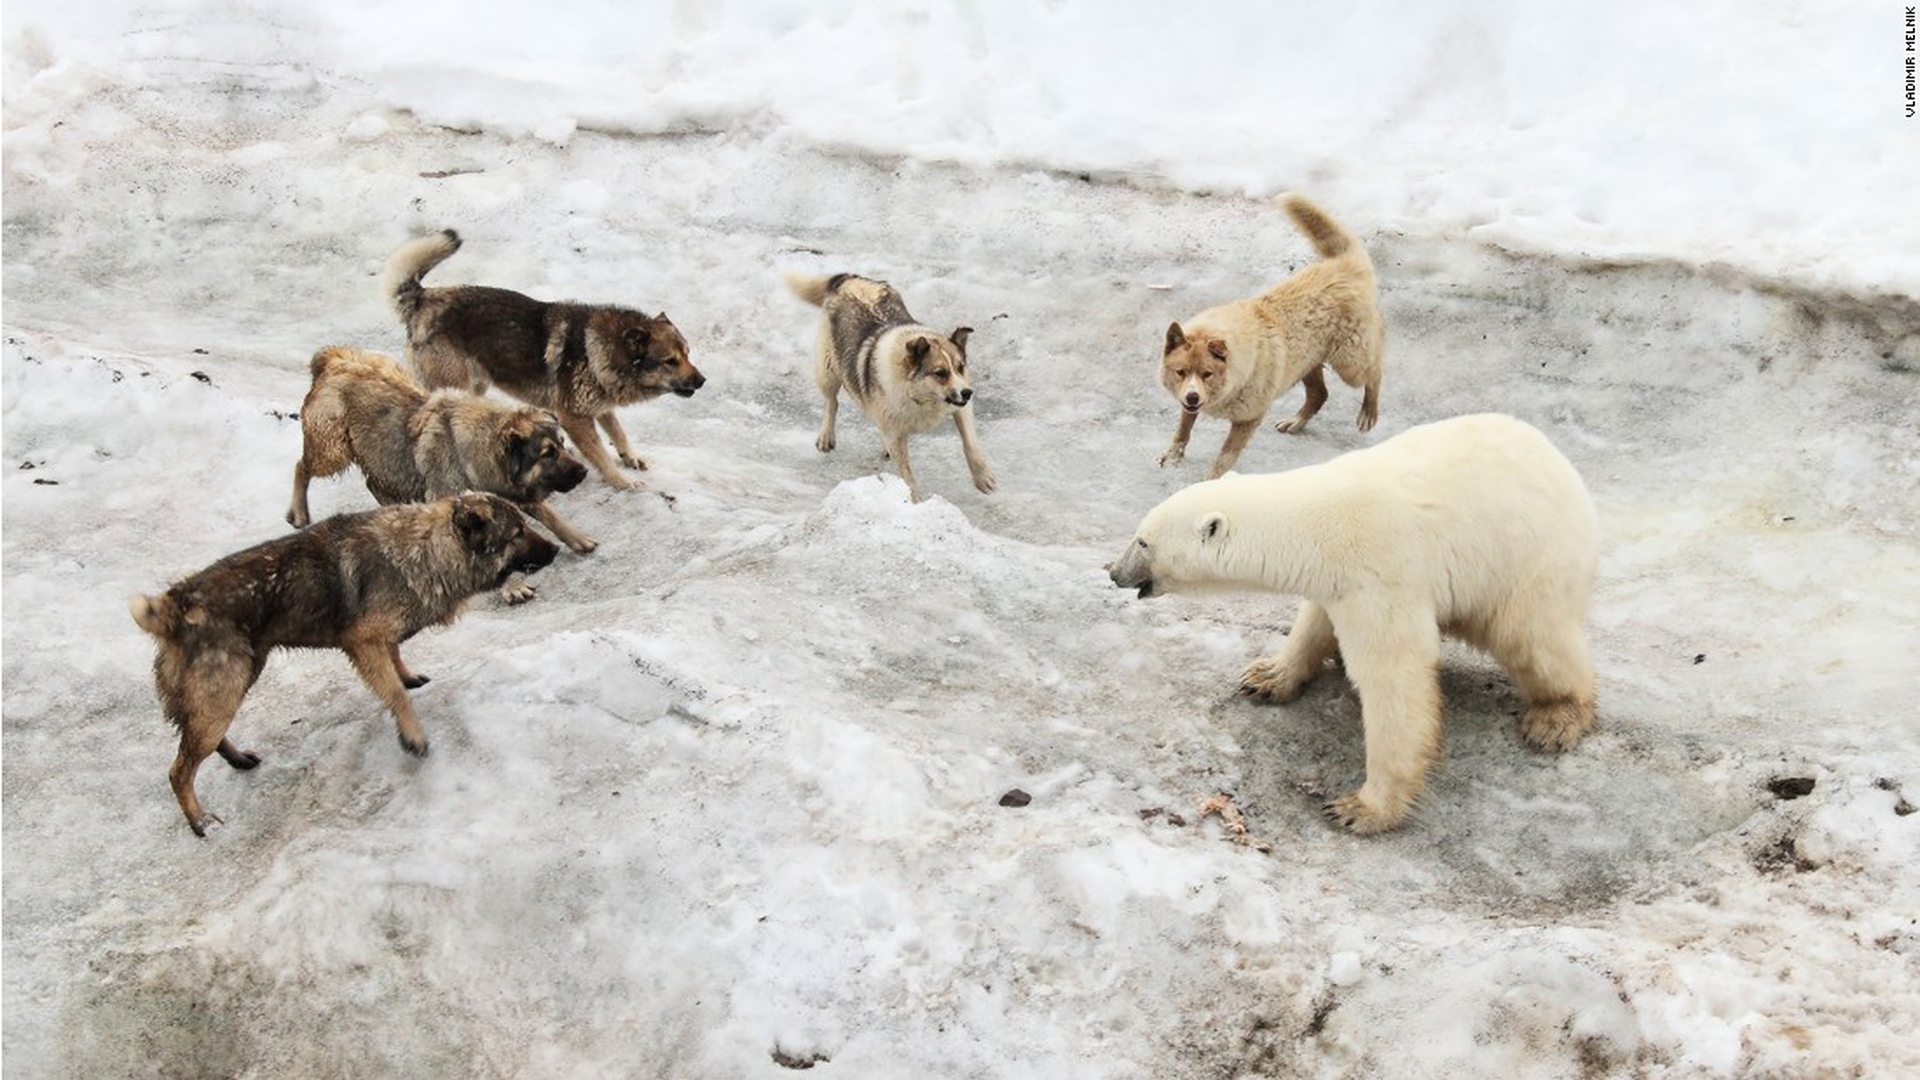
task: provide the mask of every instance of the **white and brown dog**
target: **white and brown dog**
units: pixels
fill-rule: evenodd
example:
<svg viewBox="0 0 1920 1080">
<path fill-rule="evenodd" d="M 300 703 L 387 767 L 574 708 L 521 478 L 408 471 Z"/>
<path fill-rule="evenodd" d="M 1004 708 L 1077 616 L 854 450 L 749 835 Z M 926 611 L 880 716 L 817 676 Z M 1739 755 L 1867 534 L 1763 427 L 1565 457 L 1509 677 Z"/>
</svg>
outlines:
<svg viewBox="0 0 1920 1080">
<path fill-rule="evenodd" d="M 925 497 L 912 472 L 907 451 L 907 437 L 930 430 L 951 415 L 974 483 L 981 492 L 992 492 L 998 485 L 979 448 L 971 407 L 973 392 L 967 372 L 966 343 L 972 329 L 963 326 L 946 335 L 916 321 L 890 284 L 849 274 L 816 277 L 788 274 L 787 283 L 798 297 L 824 309 L 816 343 L 816 382 L 825 400 L 824 420 L 815 446 L 822 452 L 834 450 L 839 391 L 844 388 L 880 430 L 888 454 L 917 503 Z"/>
<path fill-rule="evenodd" d="M 1356 426 L 1363 432 L 1372 429 L 1377 418 L 1385 329 L 1378 307 L 1374 269 L 1368 256 L 1355 237 L 1304 197 L 1289 194 L 1278 201 L 1322 257 L 1262 295 L 1217 306 L 1169 327 L 1164 346 L 1160 380 L 1182 409 L 1177 434 L 1158 462 L 1163 467 L 1181 462 L 1196 418 L 1202 413 L 1230 420 L 1231 428 L 1209 475 L 1217 478 L 1231 469 L 1275 398 L 1297 383 L 1304 383 L 1307 398 L 1297 414 L 1275 425 L 1279 432 L 1298 433 L 1329 397 L 1321 369 L 1328 365 L 1347 385 L 1365 390 Z"/>
</svg>

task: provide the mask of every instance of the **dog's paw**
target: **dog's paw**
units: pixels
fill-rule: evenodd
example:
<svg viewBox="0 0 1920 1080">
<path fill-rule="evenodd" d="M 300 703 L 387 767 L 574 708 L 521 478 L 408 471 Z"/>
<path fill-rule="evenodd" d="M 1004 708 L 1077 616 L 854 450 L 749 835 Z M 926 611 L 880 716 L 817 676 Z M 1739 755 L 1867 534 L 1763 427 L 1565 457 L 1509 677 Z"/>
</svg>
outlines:
<svg viewBox="0 0 1920 1080">
<path fill-rule="evenodd" d="M 1165 451 L 1158 459 L 1158 466 L 1163 468 L 1178 464 L 1184 460 L 1185 446 L 1181 444 L 1175 444 Z"/>
<path fill-rule="evenodd" d="M 991 470 L 984 467 L 972 476 L 976 487 L 981 493 L 991 493 L 997 489 L 997 479 Z"/>
<path fill-rule="evenodd" d="M 246 751 L 240 751 L 225 759 L 231 768 L 243 771 L 251 770 L 257 767 L 262 760 L 258 754 Z"/>
<path fill-rule="evenodd" d="M 1296 415 L 1277 422 L 1274 430 L 1279 433 L 1294 434 L 1302 432 L 1308 420 Z"/>
<path fill-rule="evenodd" d="M 822 434 L 816 438 L 815 445 L 817 450 L 824 453 L 833 451 L 837 444 L 834 435 L 830 434 Z"/>
<path fill-rule="evenodd" d="M 285 516 L 285 519 L 289 525 L 295 528 L 305 528 L 310 522 L 310 518 L 306 515 L 301 514 L 291 508 Z"/>
<path fill-rule="evenodd" d="M 224 825 L 223 819 L 209 812 L 203 815 L 199 820 L 189 820 L 189 826 L 196 836 L 204 839 L 207 835 L 207 830 L 210 825 Z"/>
<path fill-rule="evenodd" d="M 1363 433 L 1372 430 L 1377 422 L 1377 415 L 1363 408 L 1356 418 L 1356 428 Z"/>
<path fill-rule="evenodd" d="M 605 479 L 612 486 L 618 490 L 625 491 L 631 491 L 640 490 L 642 486 L 640 482 L 623 474 L 615 473 L 606 475 Z"/>
<path fill-rule="evenodd" d="M 400 732 L 397 737 L 403 749 L 412 756 L 424 758 L 429 755 L 429 743 L 423 734 L 416 739 L 410 739 L 405 732 Z"/>
<path fill-rule="evenodd" d="M 598 541 L 590 537 L 581 536 L 569 542 L 569 546 L 576 554 L 587 555 L 596 551 L 599 545 Z"/>
<path fill-rule="evenodd" d="M 1324 805 L 1321 812 L 1333 823 L 1358 835 L 1373 835 L 1396 828 L 1405 817 L 1405 809 L 1394 810 L 1374 806 L 1364 797 L 1362 791 L 1357 790 Z"/>
<path fill-rule="evenodd" d="M 515 606 L 532 601 L 536 595 L 536 589 L 530 584 L 522 580 L 509 583 L 501 587 L 500 594 L 502 598 L 508 605 Z"/>
<path fill-rule="evenodd" d="M 618 462 L 623 466 L 638 471 L 646 471 L 648 467 L 644 460 L 631 453 L 625 453 L 618 456 Z"/>
<path fill-rule="evenodd" d="M 403 687 L 409 690 L 416 690 L 428 684 L 432 679 L 428 676 L 417 673 L 413 675 L 402 679 Z"/>
</svg>

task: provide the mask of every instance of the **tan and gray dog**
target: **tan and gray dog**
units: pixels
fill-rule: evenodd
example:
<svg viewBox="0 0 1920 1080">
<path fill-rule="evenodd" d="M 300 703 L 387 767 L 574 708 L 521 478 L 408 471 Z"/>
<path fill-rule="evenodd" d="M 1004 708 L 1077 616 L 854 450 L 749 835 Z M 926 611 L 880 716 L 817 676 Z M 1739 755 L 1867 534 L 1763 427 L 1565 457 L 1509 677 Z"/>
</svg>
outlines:
<svg viewBox="0 0 1920 1080">
<path fill-rule="evenodd" d="M 404 322 L 413 371 L 428 389 L 459 387 L 481 395 L 493 384 L 525 402 L 553 411 L 579 451 L 610 484 L 624 490 L 640 486 L 618 466 L 644 471 L 645 464 L 633 451 L 613 410 L 668 393 L 690 398 L 706 381 L 689 359 L 686 341 L 664 313 L 654 316 L 617 306 L 541 301 L 507 289 L 480 286 L 424 287 L 420 278 L 460 249 L 461 240 L 451 229 L 404 244 L 388 261 L 383 291 Z M 594 427 L 595 420 L 613 442 L 619 463 L 609 456 Z"/>
<path fill-rule="evenodd" d="M 1164 343 L 1161 382 L 1182 410 L 1176 435 L 1158 462 L 1163 467 L 1181 462 L 1196 419 L 1202 413 L 1230 420 L 1231 428 L 1208 476 L 1217 478 L 1231 469 L 1273 401 L 1296 383 L 1304 383 L 1307 397 L 1297 414 L 1275 425 L 1280 432 L 1298 433 L 1329 397 L 1321 367 L 1330 367 L 1348 386 L 1365 389 L 1356 427 L 1367 432 L 1377 421 L 1385 327 L 1378 308 L 1374 266 L 1354 235 L 1301 195 L 1287 195 L 1278 201 L 1322 257 L 1258 297 L 1230 302 L 1169 326 Z"/>
<path fill-rule="evenodd" d="M 550 564 L 557 548 L 533 531 L 512 503 L 491 494 L 471 493 L 427 503 L 398 505 L 330 518 L 301 531 L 232 554 L 156 595 L 134 597 L 129 606 L 135 622 L 158 641 L 154 678 L 165 715 L 180 731 L 179 751 L 170 771 L 171 786 L 191 829 L 202 837 L 211 819 L 197 799 L 193 783 L 199 765 L 215 751 L 235 769 L 253 769 L 260 757 L 239 749 L 225 736 L 240 706 L 274 648 L 336 648 L 344 651 L 363 680 L 394 714 L 401 744 L 409 753 L 425 756 L 429 745 L 405 692 L 429 681 L 406 668 L 398 646 L 424 628 L 453 621 L 473 594 Z"/>
<path fill-rule="evenodd" d="M 944 335 L 914 320 L 898 293 L 889 284 L 849 274 L 816 277 L 788 274 L 787 283 L 798 297 L 824 310 L 816 343 L 815 380 L 826 404 L 817 446 L 822 453 L 835 449 L 838 394 L 843 387 L 880 430 L 886 450 L 917 503 L 925 497 L 912 472 L 907 451 L 907 437 L 929 430 L 951 415 L 974 483 L 981 492 L 992 492 L 998 484 L 980 449 L 970 408 L 973 392 L 967 372 L 966 341 L 973 330 L 964 326 Z"/>
<path fill-rule="evenodd" d="M 453 389 L 426 394 L 393 360 L 381 354 L 332 346 L 318 351 L 311 360 L 312 384 L 300 411 L 304 449 L 295 469 L 288 523 L 303 528 L 311 522 L 307 494 L 311 478 L 331 476 L 357 464 L 369 490 L 381 504 L 424 501 L 470 490 L 496 494 L 514 501 L 576 553 L 592 553 L 598 542 L 575 529 L 546 502 L 550 495 L 574 490 L 586 477 L 586 468 L 566 450 L 555 416 L 543 409 L 503 404 Z M 504 597 L 513 604 L 533 598 L 533 588 L 517 578 L 502 589 Z"/>
</svg>

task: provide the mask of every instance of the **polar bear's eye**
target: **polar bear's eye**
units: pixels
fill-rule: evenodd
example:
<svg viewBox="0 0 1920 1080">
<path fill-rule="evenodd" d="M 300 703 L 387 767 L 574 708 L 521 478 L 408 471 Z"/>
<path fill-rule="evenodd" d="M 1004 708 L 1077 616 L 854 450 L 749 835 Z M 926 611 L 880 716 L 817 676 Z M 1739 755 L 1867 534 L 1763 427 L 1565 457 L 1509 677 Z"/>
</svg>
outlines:
<svg viewBox="0 0 1920 1080">
<path fill-rule="evenodd" d="M 1136 538 L 1136 546 L 1144 550 L 1148 546 L 1147 541 L 1143 538 Z"/>
</svg>

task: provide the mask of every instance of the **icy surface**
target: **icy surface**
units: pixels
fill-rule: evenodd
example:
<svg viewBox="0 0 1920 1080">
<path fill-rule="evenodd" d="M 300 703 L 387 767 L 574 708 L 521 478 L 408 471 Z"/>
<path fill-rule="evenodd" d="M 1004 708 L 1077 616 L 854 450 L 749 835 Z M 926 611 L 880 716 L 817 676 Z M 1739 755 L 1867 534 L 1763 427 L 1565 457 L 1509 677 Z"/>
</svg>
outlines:
<svg viewBox="0 0 1920 1080">
<path fill-rule="evenodd" d="M 1228 6 L 1188 49 L 1159 15 L 1069 3 L 862 10 L 771 4 L 580 10 L 521 34 L 483 4 L 461 22 L 415 8 L 9 5 L 6 44 L 4 446 L 4 1056 L 20 1075 L 533 1075 L 957 1077 L 1776 1075 L 1920 1072 L 1920 837 L 1915 635 L 1920 632 L 1920 310 L 1914 302 L 1913 144 L 1875 74 L 1815 62 L 1875 54 L 1892 35 L 1791 4 L 1568 16 L 1441 4 L 1389 34 L 1321 5 L 1295 41 L 1258 6 Z M 1269 284 L 1308 256 L 1265 194 L 1304 187 L 1362 233 L 1380 268 L 1391 339 L 1380 429 L 1359 436 L 1344 386 L 1303 436 L 1256 435 L 1245 470 L 1316 462 L 1432 418 L 1499 408 L 1541 426 L 1583 471 L 1600 508 L 1606 546 L 1593 626 L 1602 728 L 1567 756 L 1530 753 L 1515 735 L 1516 693 L 1491 661 L 1462 648 L 1447 653 L 1448 748 L 1416 822 L 1364 842 L 1329 829 L 1315 807 L 1360 779 L 1358 701 L 1335 674 L 1283 708 L 1233 698 L 1238 670 L 1284 634 L 1295 602 L 1263 596 L 1136 601 L 1101 574 L 1145 508 L 1201 474 L 1222 429 L 1203 421 L 1186 467 L 1154 469 L 1175 421 L 1152 367 L 1166 321 Z M 699 395 L 625 410 L 658 497 L 588 484 L 558 504 L 603 546 L 544 571 L 527 608 L 482 599 L 463 621 L 408 646 L 433 757 L 407 758 L 380 707 L 337 654 L 281 654 L 235 724 L 259 770 L 202 769 L 200 795 L 228 824 L 196 841 L 165 787 L 172 749 L 125 599 L 282 529 L 308 354 L 330 342 L 399 349 L 376 273 L 400 241 L 448 225 L 469 241 L 433 278 L 669 310 L 711 382 Z M 916 440 L 915 465 L 933 500 L 909 505 L 864 417 L 844 412 L 840 449 L 819 455 L 808 353 L 816 313 L 784 292 L 779 269 L 883 275 L 931 322 L 973 325 L 982 442 L 1002 490 L 974 493 L 950 431 Z M 1753 63 L 1805 54 L 1805 77 L 1742 82 L 1739 104 L 1683 75 L 1711 42 Z M 1224 790 L 1273 853 L 1233 843 L 1197 807 Z M 316 513 L 371 505 L 353 477 L 315 484 Z"/>
</svg>

